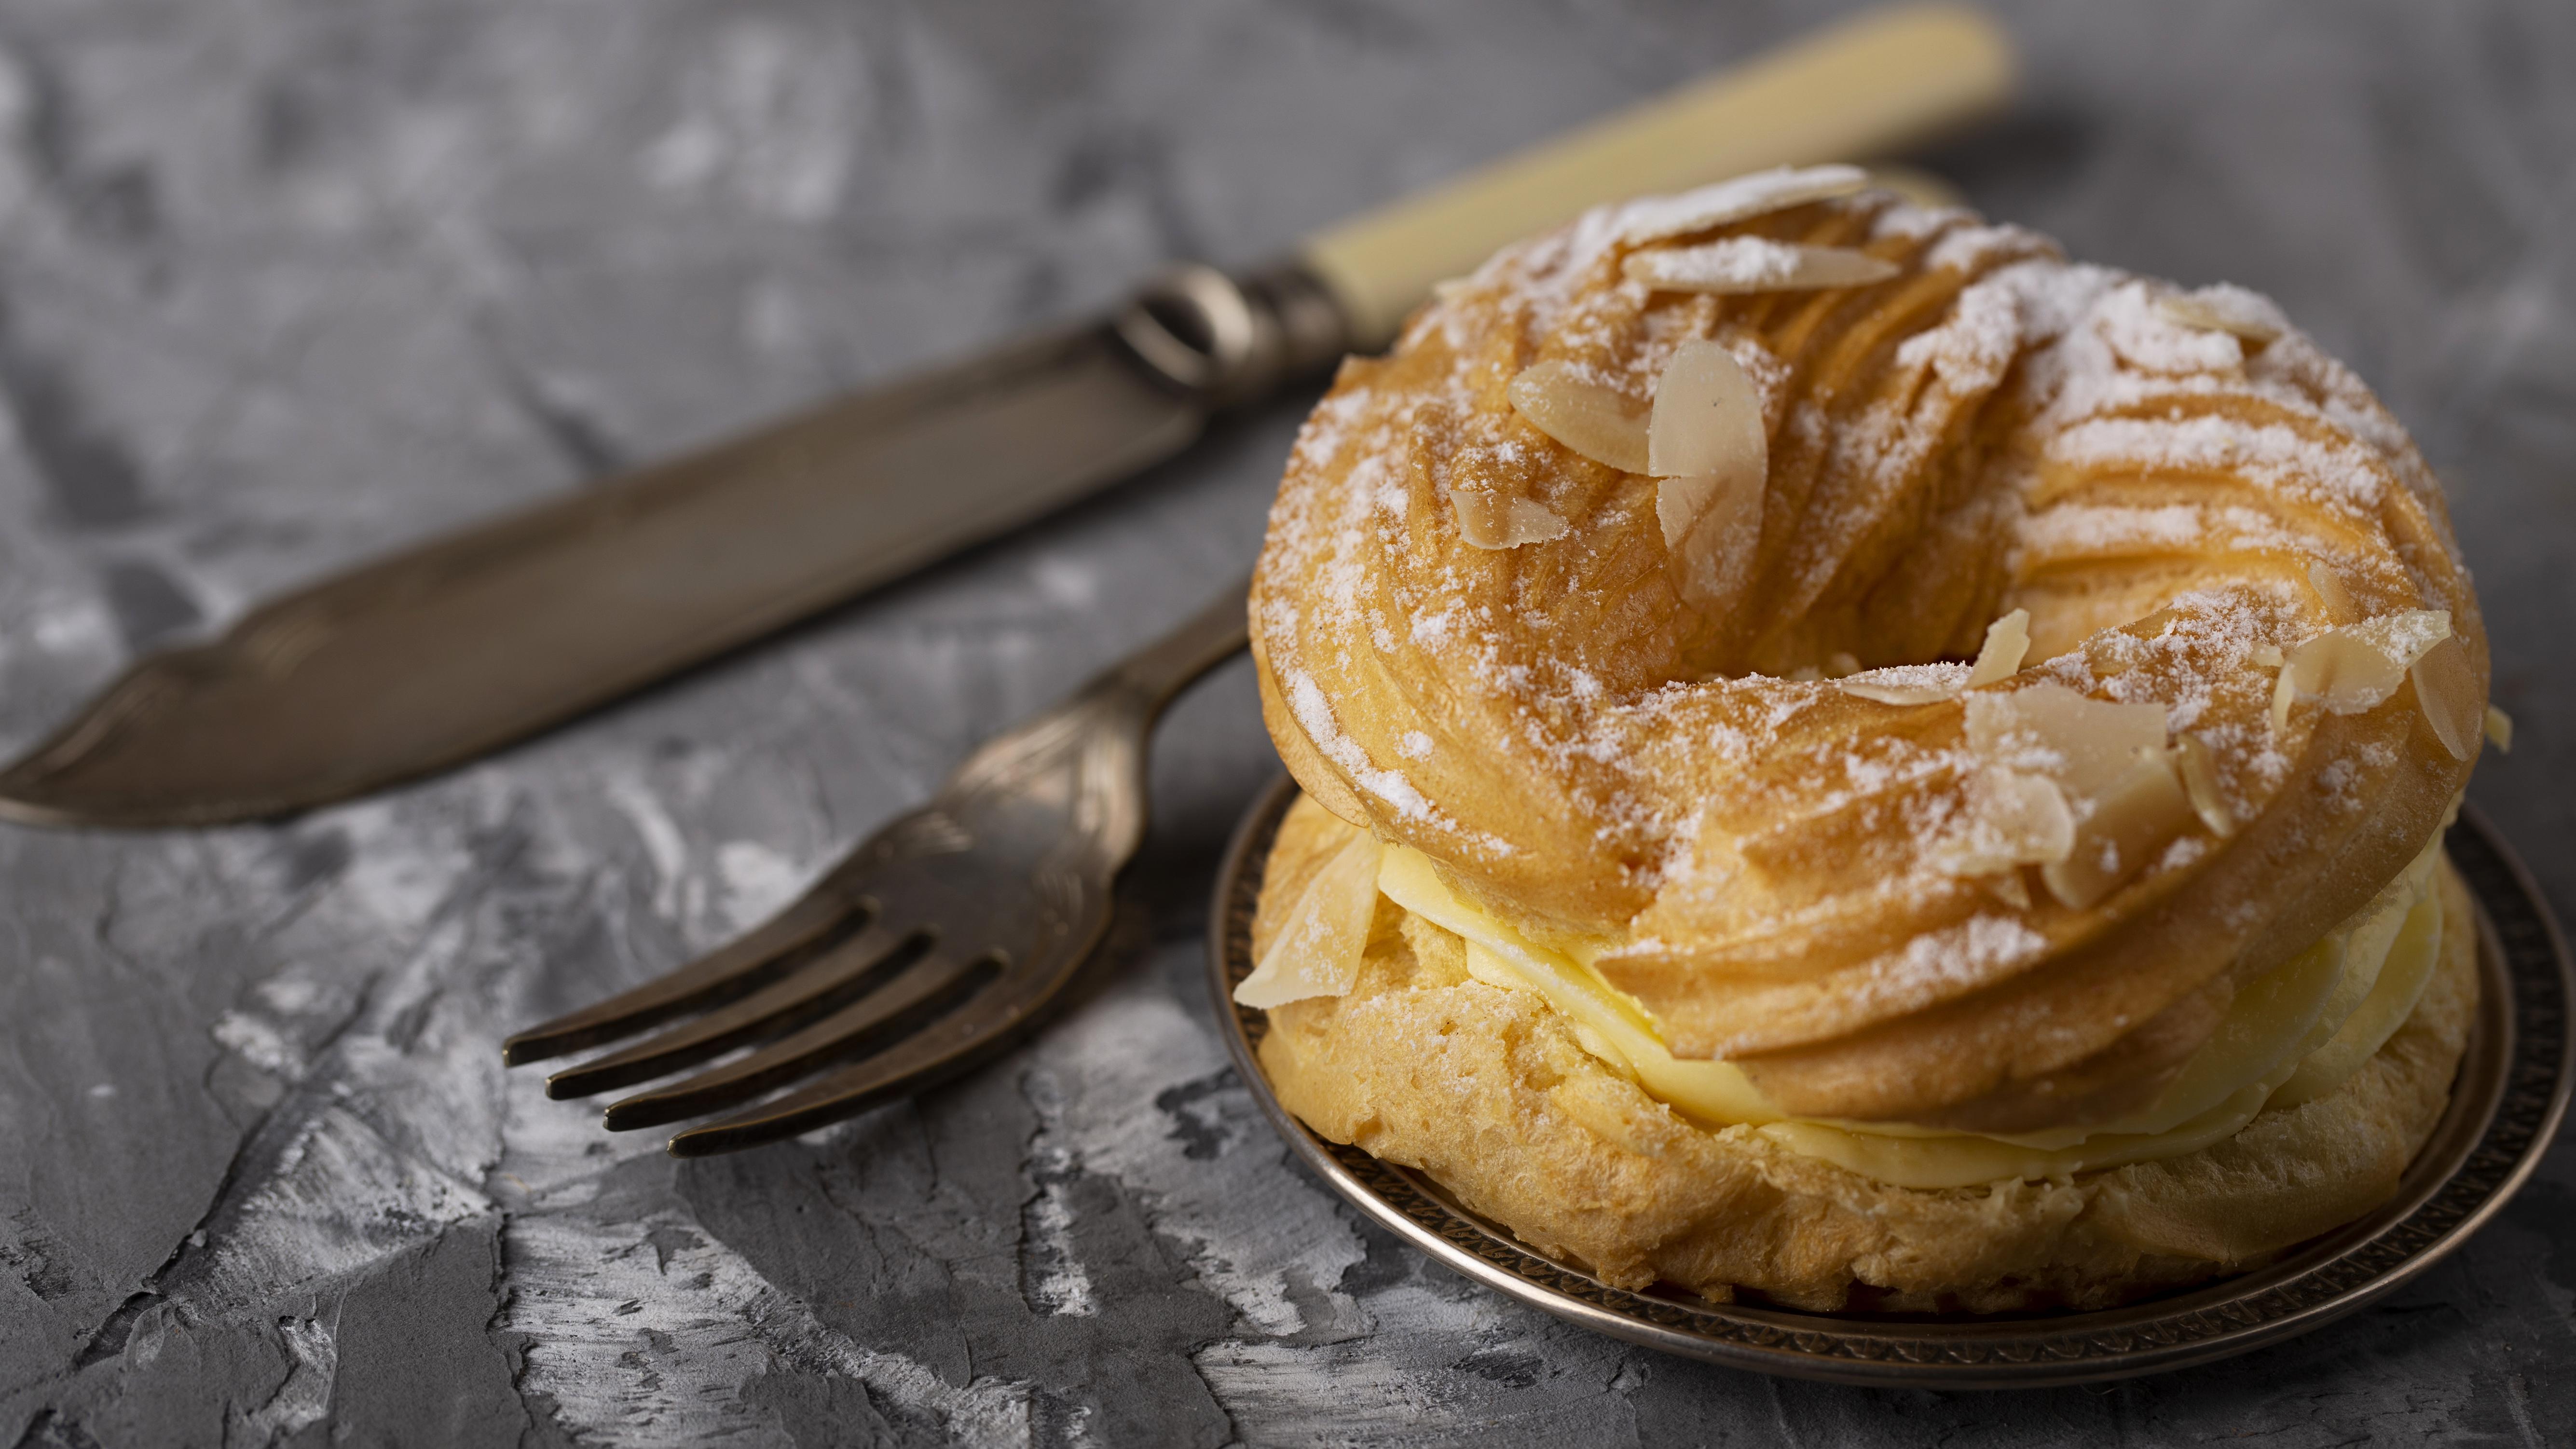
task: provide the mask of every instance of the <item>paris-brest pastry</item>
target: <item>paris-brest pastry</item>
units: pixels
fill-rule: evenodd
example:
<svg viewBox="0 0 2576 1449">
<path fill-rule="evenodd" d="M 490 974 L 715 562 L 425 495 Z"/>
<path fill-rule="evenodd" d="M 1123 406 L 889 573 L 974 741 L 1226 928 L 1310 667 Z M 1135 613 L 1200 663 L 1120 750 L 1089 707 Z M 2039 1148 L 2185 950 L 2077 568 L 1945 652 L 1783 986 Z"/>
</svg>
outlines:
<svg viewBox="0 0 2576 1449">
<path fill-rule="evenodd" d="M 1269 1009 L 1259 1060 L 1282 1101 L 1317 1133 L 1425 1171 L 1469 1206 L 1608 1281 L 1821 1308 L 1960 1311 L 2099 1305 L 2258 1264 L 2385 1201 L 2443 1110 L 2476 997 L 2470 905 L 2438 846 L 2492 716 L 2485 637 L 2436 478 L 2369 391 L 2254 293 L 2190 289 L 2070 261 L 2045 237 L 1866 190 L 1856 170 L 1782 171 L 1596 211 L 1441 288 L 1386 357 L 1348 361 L 1297 441 L 1273 512 L 1250 611 L 1266 724 L 1302 790 L 1268 856 L 1243 1003 Z"/>
</svg>

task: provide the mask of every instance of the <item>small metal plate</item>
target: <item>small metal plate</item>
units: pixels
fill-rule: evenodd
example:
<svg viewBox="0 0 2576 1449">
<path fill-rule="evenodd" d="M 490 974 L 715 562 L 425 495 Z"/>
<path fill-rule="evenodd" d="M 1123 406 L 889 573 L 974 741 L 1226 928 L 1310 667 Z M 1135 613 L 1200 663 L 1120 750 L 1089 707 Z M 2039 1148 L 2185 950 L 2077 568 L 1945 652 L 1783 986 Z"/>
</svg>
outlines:
<svg viewBox="0 0 2576 1449">
<path fill-rule="evenodd" d="M 1284 777 L 1255 804 L 1239 828 L 1218 881 L 1211 924 L 1211 983 L 1228 1049 L 1242 1078 L 1302 1163 L 1355 1207 L 1455 1272 L 1527 1304 L 1621 1339 L 1703 1360 L 1773 1374 L 1858 1384 L 1946 1389 L 2055 1385 L 2129 1377 L 2203 1363 L 2281 1341 L 2359 1309 L 2431 1267 L 2497 1212 L 2535 1169 L 2565 1113 L 2576 1068 L 2567 1018 L 2576 987 L 2566 943 L 2527 873 L 2480 814 L 2465 808 L 2447 846 L 2479 907 L 2481 1000 L 2448 1110 L 2391 1200 L 2365 1218 L 2252 1273 L 2112 1311 L 1979 1316 L 1820 1314 L 1745 1304 L 1713 1304 L 1680 1290 L 1625 1291 L 1530 1249 L 1507 1230 L 1463 1208 L 1428 1177 L 1316 1136 L 1281 1107 L 1255 1061 L 1266 1015 L 1231 1004 L 1232 987 L 1251 971 L 1250 926 L 1272 837 L 1296 790 Z"/>
</svg>

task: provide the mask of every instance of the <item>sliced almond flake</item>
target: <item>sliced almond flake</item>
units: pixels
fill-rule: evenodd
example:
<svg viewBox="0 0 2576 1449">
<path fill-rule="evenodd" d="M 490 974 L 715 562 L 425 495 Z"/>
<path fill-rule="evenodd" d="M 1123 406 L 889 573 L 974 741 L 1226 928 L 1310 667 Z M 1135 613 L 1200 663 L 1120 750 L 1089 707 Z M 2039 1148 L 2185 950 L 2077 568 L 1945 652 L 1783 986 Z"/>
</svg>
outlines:
<svg viewBox="0 0 2576 1449">
<path fill-rule="evenodd" d="M 1560 516 L 1534 500 L 1466 490 L 1452 490 L 1452 510 L 1466 543 L 1481 549 L 1505 550 L 1561 537 L 1570 532 L 1570 525 Z"/>
<path fill-rule="evenodd" d="M 1884 667 L 1850 675 L 1835 681 L 1843 693 L 1891 705 L 1918 705 L 1953 698 L 1965 688 L 1969 677 L 1968 666 L 1955 663 L 1933 663 Z"/>
<path fill-rule="evenodd" d="M 2330 712 L 2349 715 L 2372 709 L 2394 694 L 2416 661 L 2451 633 L 2447 610 L 2405 610 L 2324 631 L 2287 653 L 2275 691 L 2272 710 L 2275 729 L 2285 727 L 2290 709 L 2297 699 L 2313 699 Z"/>
<path fill-rule="evenodd" d="M 1658 476 L 1657 511 L 1662 534 L 1680 570 L 1683 597 L 1695 606 L 1715 612 L 1730 609 L 1749 582 L 1761 531 L 1769 448 L 1757 388 L 1730 351 L 1714 342 L 1696 338 L 1679 346 L 1659 377 L 1649 419 L 1646 470 Z"/>
<path fill-rule="evenodd" d="M 1964 877 L 1991 876 L 2028 864 L 2044 865 L 2063 860 L 2076 839 L 2073 815 L 2061 789 L 2045 776 L 1989 764 L 1970 781 L 1970 805 L 1964 828 L 1934 849 L 1930 863 L 1945 874 Z"/>
<path fill-rule="evenodd" d="M 1984 762 L 2046 773 L 2077 800 L 2101 800 L 2121 785 L 2141 751 L 2162 751 L 2167 733 L 2164 706 L 2154 703 L 2122 704 L 2092 699 L 2058 684 L 2040 684 L 2013 691 L 1971 693 L 1966 700 L 1966 733 L 1970 749 Z"/>
<path fill-rule="evenodd" d="M 1724 486 L 1724 479 L 1711 475 L 1664 477 L 1658 481 L 1656 502 L 1659 526 L 1668 549 L 1677 552 L 1701 518 L 1716 501 Z"/>
<path fill-rule="evenodd" d="M 1736 476 L 1667 477 L 1658 481 L 1657 508 L 1680 580 L 1680 590 L 1686 602 L 1713 613 L 1729 612 L 1750 583 L 1762 526 L 1765 498 L 1764 479 L 1759 475 Z M 1679 542 L 1673 541 L 1676 528 L 1681 530 Z"/>
<path fill-rule="evenodd" d="M 2249 651 L 2249 657 L 2257 666 L 2277 669 L 2284 664 L 2284 655 L 2277 645 L 2266 643 L 2254 645 Z"/>
<path fill-rule="evenodd" d="M 1825 677 L 1830 680 L 1839 680 L 1861 672 L 1859 662 L 1855 656 L 1846 651 L 1835 651 L 1829 654 L 1824 666 Z"/>
<path fill-rule="evenodd" d="M 2254 294 L 2235 288 L 2210 288 L 2198 293 L 2168 294 L 2158 298 L 2158 308 L 2173 320 L 2188 327 L 2226 332 L 2253 343 L 2268 343 L 2281 337 L 2284 328 L 2263 313 L 2269 308 Z"/>
<path fill-rule="evenodd" d="M 1585 458 L 1627 472 L 1642 473 L 1647 470 L 1648 436 L 1647 411 L 1616 390 L 1587 378 L 1579 369 L 1561 361 L 1544 361 L 1520 372 L 1506 388 L 1514 408 L 1542 432 Z"/>
<path fill-rule="evenodd" d="M 1346 995 L 1356 982 L 1378 900 L 1377 876 L 1384 851 L 1379 841 L 1365 832 L 1355 830 L 1305 887 L 1253 972 L 1236 987 L 1232 999 L 1243 1005 L 1264 1010 L 1303 999 Z"/>
<path fill-rule="evenodd" d="M 1827 165 L 1798 169 L 1785 167 L 1747 174 L 1687 192 L 1629 203 L 1619 214 L 1619 241 L 1637 245 L 1713 228 L 1806 203 L 1853 194 L 1867 185 L 1867 173 L 1849 165 Z"/>
<path fill-rule="evenodd" d="M 1752 236 L 1735 236 L 1689 248 L 1635 252 L 1624 259 L 1622 270 L 1628 278 L 1658 291 L 1727 295 L 1853 287 L 1893 278 L 1903 270 L 1897 264 L 1857 249 L 1801 245 Z"/>
<path fill-rule="evenodd" d="M 1649 417 L 1647 472 L 1658 477 L 1714 475 L 1731 480 L 1748 475 L 1759 478 L 1766 472 L 1768 447 L 1760 391 L 1730 350 L 1715 341 L 1692 339 L 1677 347 L 1658 378 Z M 1674 542 L 1670 525 L 1666 525 L 1667 543 Z"/>
<path fill-rule="evenodd" d="M 1983 878 L 1983 886 L 2002 903 L 2017 910 L 2026 911 L 2032 907 L 2033 899 L 2021 872 L 2018 868 L 1998 872 Z"/>
<path fill-rule="evenodd" d="M 2064 858 L 2042 866 L 2042 880 L 2062 904 L 2079 911 L 2095 904 L 2128 879 L 2182 830 L 2192 817 L 2193 807 L 2168 750 L 2157 748 L 2139 751 L 2118 782 L 2092 801 L 2093 807 L 2076 828 L 2073 844 Z"/>
<path fill-rule="evenodd" d="M 2176 741 L 2176 759 L 2181 779 L 2193 810 L 2212 833 L 2221 838 L 2232 836 L 2237 823 L 2220 787 L 2214 752 L 2197 735 L 2183 734 Z"/>
<path fill-rule="evenodd" d="M 2029 615 L 2027 609 L 2016 609 L 1991 624 L 1965 686 L 1972 689 L 2004 680 L 2019 672 L 2030 643 L 2028 629 Z"/>
<path fill-rule="evenodd" d="M 2331 617 L 2337 620 L 2349 620 L 2357 617 L 2361 612 L 2340 580 L 2328 566 L 2320 562 L 2311 562 L 2306 571 L 2313 590 Z"/>
<path fill-rule="evenodd" d="M 2510 754 L 2513 736 L 2513 724 L 2510 715 L 2490 703 L 2485 712 L 2484 729 L 2486 739 L 2502 754 Z"/>
<path fill-rule="evenodd" d="M 2471 760 L 2479 748 L 2485 700 L 2466 646 L 2454 635 L 2435 643 L 2413 662 L 2409 671 L 2421 711 L 2438 739 L 2455 760 Z"/>
</svg>

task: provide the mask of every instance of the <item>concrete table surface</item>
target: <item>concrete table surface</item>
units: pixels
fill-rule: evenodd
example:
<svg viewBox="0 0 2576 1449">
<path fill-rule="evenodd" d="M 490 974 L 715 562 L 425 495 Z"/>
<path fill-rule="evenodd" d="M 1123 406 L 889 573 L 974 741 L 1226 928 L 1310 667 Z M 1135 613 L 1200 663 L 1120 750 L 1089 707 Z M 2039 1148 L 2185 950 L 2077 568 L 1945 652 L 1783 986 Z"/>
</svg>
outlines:
<svg viewBox="0 0 2576 1449">
<path fill-rule="evenodd" d="M 932 1095 L 775 1150 L 681 1165 L 497 1064 L 505 1031 L 654 973 L 750 924 L 993 731 L 1175 617 L 1250 559 L 1300 401 L 1238 419 L 1148 478 L 766 646 L 472 769 L 275 827 L 125 836 L 0 828 L 0 1444 L 513 1443 L 2143 1443 L 2565 1442 L 2576 1424 L 2576 1158 L 2564 1152 L 2471 1247 L 2380 1308 L 2225 1366 L 2089 1390 L 1948 1396 L 1781 1383 L 1618 1346 L 1469 1288 L 1362 1223 L 1294 1169 L 1222 1061 L 1199 980 L 1203 898 L 1223 833 L 1274 767 L 1239 663 L 1185 702 L 1158 746 L 1154 835 L 1078 1007 L 1009 1061 Z M 24 747 L 138 649 L 223 623 L 258 595 L 342 561 L 1107 300 L 1163 259 L 1257 260 L 1310 228 L 1688 77 L 1839 10 L 1805 0 L 335 0 L 9 0 L 0 17 L 0 748 Z M 2565 912 L 2576 905 L 2576 686 L 2576 8 L 2557 1 L 2008 6 L 2032 62 L 2025 105 L 1933 161 L 1992 214 L 2054 232 L 2077 257 L 2268 291 L 2378 389 L 2450 480 L 2520 740 L 2474 788 Z"/>
</svg>

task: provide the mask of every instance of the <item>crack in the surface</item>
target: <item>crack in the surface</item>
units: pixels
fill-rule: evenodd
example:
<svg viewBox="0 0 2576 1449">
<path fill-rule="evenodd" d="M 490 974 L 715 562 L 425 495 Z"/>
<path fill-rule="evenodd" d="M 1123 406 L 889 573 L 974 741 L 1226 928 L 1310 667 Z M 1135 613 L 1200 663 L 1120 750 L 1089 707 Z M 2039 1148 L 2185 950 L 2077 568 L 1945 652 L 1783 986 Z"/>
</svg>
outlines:
<svg viewBox="0 0 2576 1449">
<path fill-rule="evenodd" d="M 526 366 L 483 324 L 472 329 L 502 395 L 569 468 L 577 482 L 591 482 L 625 471 L 631 463 L 627 453 L 598 419 Z"/>
<path fill-rule="evenodd" d="M 1242 1426 L 1233 1409 L 1209 1377 L 1201 1360 L 1208 1350 L 1228 1341 L 1221 1336 L 1189 1347 L 1181 1356 L 1210 1402 L 1225 1422 L 1228 1447 L 1247 1443 Z"/>
<path fill-rule="evenodd" d="M 156 1287 L 147 1286 L 134 1292 L 106 1317 L 72 1360 L 69 1371 L 74 1374 L 104 1360 L 122 1355 L 130 1340 L 135 1322 L 161 1296 Z M 146 1284 L 156 1283 L 175 1266 L 188 1245 L 184 1239 Z"/>
<path fill-rule="evenodd" d="M 69 1370 L 74 1374 L 95 1364 L 124 1354 L 141 1314 L 165 1297 L 164 1290 L 193 1253 L 200 1252 L 208 1240 L 206 1230 L 225 1207 L 265 1128 L 274 1115 L 274 1107 L 245 1131 L 203 1213 L 149 1278 L 106 1317 L 74 1357 Z"/>
<path fill-rule="evenodd" d="M 529 1352 L 535 1337 L 503 1326 L 519 1293 L 509 1267 L 509 1238 L 517 1216 L 506 1207 L 494 1207 L 490 1276 L 487 1287 L 492 1306 L 483 1326 L 485 1341 L 501 1354 L 507 1371 L 508 1388 L 525 1421 L 521 1429 L 521 1442 L 540 1426 L 540 1416 L 524 1385 L 529 1366 Z"/>
<path fill-rule="evenodd" d="M 143 1284 L 112 1310 L 75 1355 L 69 1370 L 74 1373 L 124 1353 L 140 1315 L 165 1296 L 163 1290 L 192 1252 L 200 1250 L 207 1240 L 206 1229 L 225 1207 L 275 1112 L 272 1107 L 245 1130 L 202 1214 Z"/>
<path fill-rule="evenodd" d="M 301 1107 L 326 1094 L 315 1084 L 342 1039 L 364 1016 L 384 973 L 378 972 L 361 981 L 355 1005 L 310 1049 L 307 1069 L 280 1099 L 253 1119 L 244 1130 L 203 1212 L 155 1271 L 105 1318 L 72 1360 L 72 1374 L 125 1352 L 137 1319 L 155 1303 L 164 1300 L 175 1281 L 211 1243 L 210 1229 L 234 1203 L 237 1191 L 253 1165 L 282 1155 L 281 1137 L 292 1138 L 292 1131 L 282 1127 L 288 1107 Z"/>
</svg>

